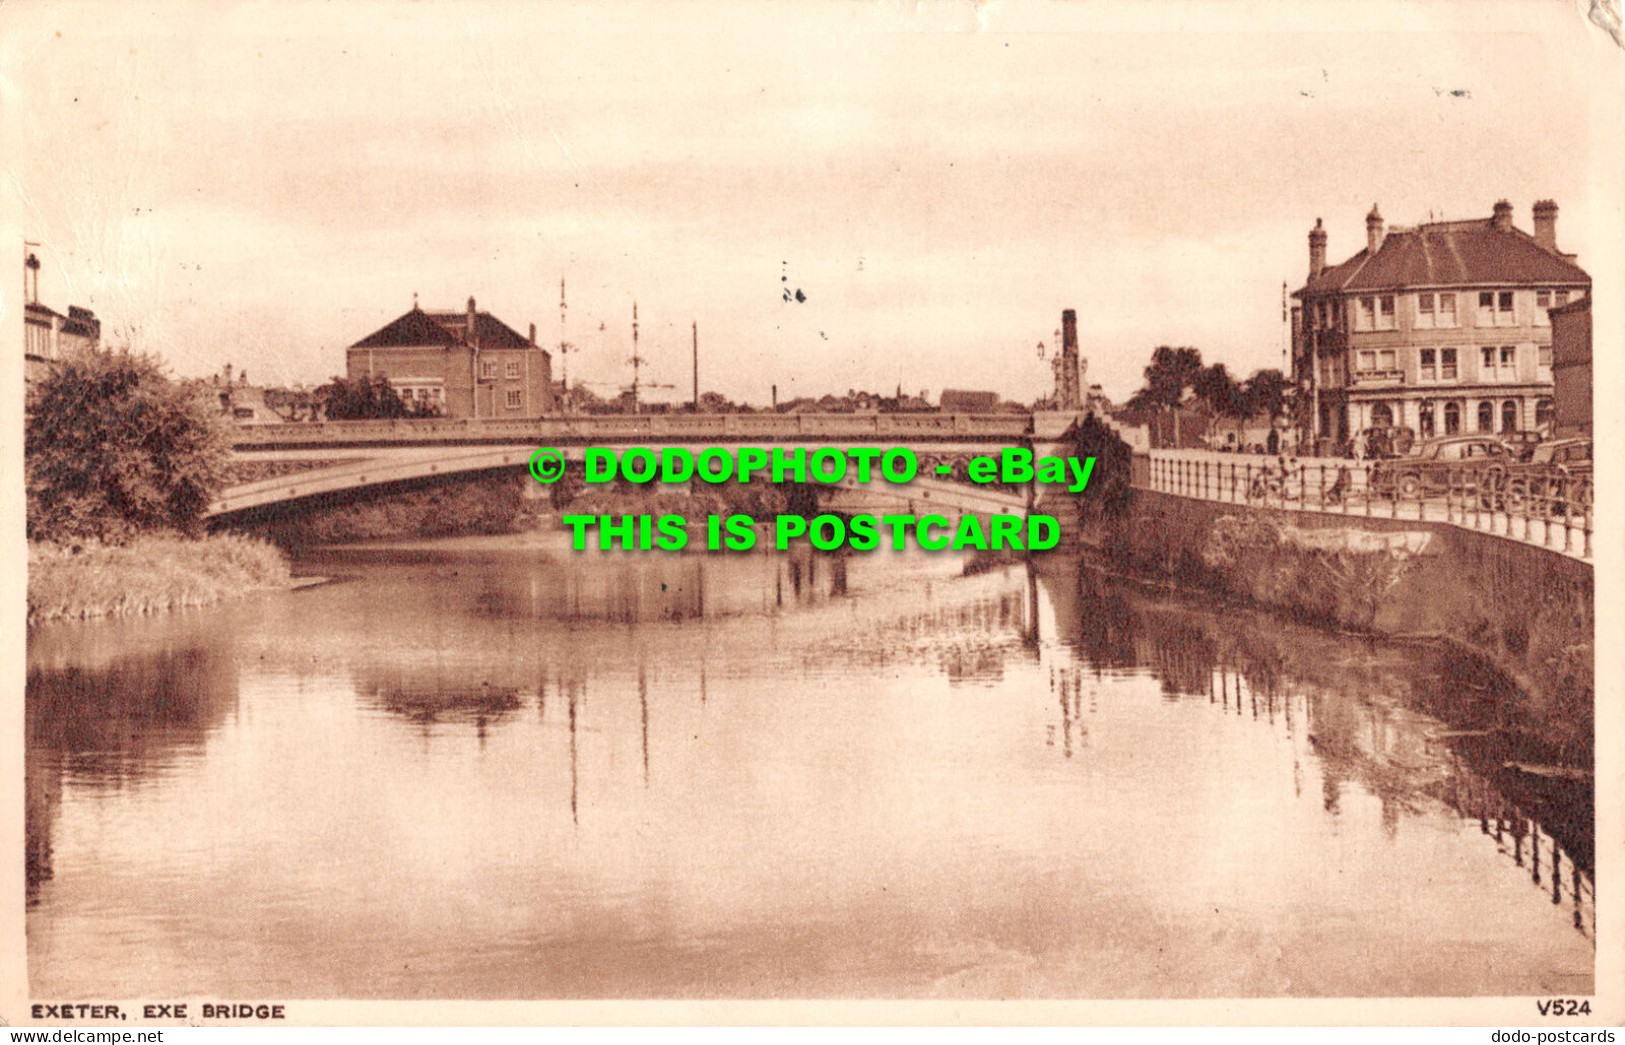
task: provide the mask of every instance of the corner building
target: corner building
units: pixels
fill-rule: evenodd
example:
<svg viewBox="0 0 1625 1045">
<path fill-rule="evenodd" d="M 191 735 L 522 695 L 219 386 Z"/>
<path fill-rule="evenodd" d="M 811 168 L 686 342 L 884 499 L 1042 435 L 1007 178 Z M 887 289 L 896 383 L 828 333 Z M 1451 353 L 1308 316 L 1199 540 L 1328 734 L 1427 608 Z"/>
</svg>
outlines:
<svg viewBox="0 0 1625 1045">
<path fill-rule="evenodd" d="M 1319 218 L 1309 234 L 1309 277 L 1292 296 L 1292 368 L 1317 445 L 1345 440 L 1364 429 L 1406 427 L 1421 437 L 1480 432 L 1551 430 L 1553 377 L 1550 310 L 1587 295 L 1591 278 L 1556 246 L 1557 203 L 1542 200 L 1533 206 L 1533 235 L 1514 227 L 1510 202 L 1501 200 L 1489 218 L 1387 228 L 1375 205 L 1367 218 L 1367 247 L 1338 265 L 1327 266 L 1327 235 Z"/>
<path fill-rule="evenodd" d="M 555 411 L 549 353 L 536 345 L 534 323 L 527 339 L 489 313 L 477 311 L 475 299 L 470 296 L 465 312 L 426 312 L 417 307 L 349 347 L 345 353 L 348 379 L 385 377 L 405 401 L 438 405 L 445 416 L 457 418 L 532 418 Z"/>
</svg>

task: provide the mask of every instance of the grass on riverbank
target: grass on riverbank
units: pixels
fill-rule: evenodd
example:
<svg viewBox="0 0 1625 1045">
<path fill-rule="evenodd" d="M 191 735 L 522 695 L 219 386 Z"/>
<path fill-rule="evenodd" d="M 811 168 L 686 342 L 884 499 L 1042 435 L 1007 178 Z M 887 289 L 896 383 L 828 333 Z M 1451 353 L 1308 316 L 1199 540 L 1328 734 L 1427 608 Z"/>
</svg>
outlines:
<svg viewBox="0 0 1625 1045">
<path fill-rule="evenodd" d="M 281 551 L 266 542 L 238 535 L 218 535 L 197 539 L 155 534 L 121 545 L 86 544 L 73 547 L 38 542 L 29 546 L 28 622 L 148 613 L 207 605 L 257 589 L 286 586 L 289 582 L 289 567 Z"/>
</svg>

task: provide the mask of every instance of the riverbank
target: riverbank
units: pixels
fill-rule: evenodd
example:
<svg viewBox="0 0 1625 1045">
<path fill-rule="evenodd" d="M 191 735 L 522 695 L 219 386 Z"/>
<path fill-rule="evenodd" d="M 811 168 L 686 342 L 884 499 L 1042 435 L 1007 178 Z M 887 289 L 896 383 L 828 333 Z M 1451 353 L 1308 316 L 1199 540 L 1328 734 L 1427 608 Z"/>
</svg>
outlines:
<svg viewBox="0 0 1625 1045">
<path fill-rule="evenodd" d="M 257 590 L 290 586 L 288 561 L 276 547 L 262 540 L 236 535 L 217 535 L 196 539 L 166 535 L 140 538 L 126 545 L 78 545 L 30 544 L 28 564 L 28 623 L 150 613 L 209 605 Z"/>
<path fill-rule="evenodd" d="M 1215 503 L 1136 489 L 1124 513 L 1093 526 L 1090 543 L 1116 570 L 1217 593 L 1310 623 L 1387 638 L 1445 640 L 1466 655 L 1456 669 L 1469 688 L 1498 686 L 1492 676 L 1501 675 L 1525 695 L 1506 727 L 1541 745 L 1546 761 L 1590 767 L 1593 747 L 1593 583 L 1590 565 L 1540 548 L 1440 523 L 1322 515 Z"/>
</svg>

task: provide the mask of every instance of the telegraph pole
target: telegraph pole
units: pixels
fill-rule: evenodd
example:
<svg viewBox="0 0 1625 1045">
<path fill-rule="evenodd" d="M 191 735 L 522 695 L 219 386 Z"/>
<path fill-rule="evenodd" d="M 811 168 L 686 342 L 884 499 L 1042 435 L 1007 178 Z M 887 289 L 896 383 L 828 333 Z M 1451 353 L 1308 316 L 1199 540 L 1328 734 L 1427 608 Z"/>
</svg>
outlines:
<svg viewBox="0 0 1625 1045">
<path fill-rule="evenodd" d="M 38 304 L 38 275 L 41 264 L 37 256 L 31 248 L 38 248 L 42 244 L 35 242 L 25 241 L 24 245 L 25 257 L 25 295 L 29 303 Z"/>
<path fill-rule="evenodd" d="M 561 387 L 564 398 L 567 404 L 569 397 L 568 374 L 568 354 L 572 348 L 566 337 L 566 317 L 567 311 L 565 279 L 561 276 L 560 285 L 560 335 L 559 350 L 562 368 Z"/>
<path fill-rule="evenodd" d="M 633 309 L 632 334 L 633 348 L 631 361 L 633 369 L 633 376 L 631 388 L 633 414 L 639 413 L 638 394 L 638 379 L 641 360 L 638 354 L 638 322 L 637 305 L 634 300 Z"/>
<path fill-rule="evenodd" d="M 697 345 L 697 320 L 692 323 L 692 356 L 693 378 L 693 407 L 694 413 L 699 414 L 698 350 Z"/>
</svg>

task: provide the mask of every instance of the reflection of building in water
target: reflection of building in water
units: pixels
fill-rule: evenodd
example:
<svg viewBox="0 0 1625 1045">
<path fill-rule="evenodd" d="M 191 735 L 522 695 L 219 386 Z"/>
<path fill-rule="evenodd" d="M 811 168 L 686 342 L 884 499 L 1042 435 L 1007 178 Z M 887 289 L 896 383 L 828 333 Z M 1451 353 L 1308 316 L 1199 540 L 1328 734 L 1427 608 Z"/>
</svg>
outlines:
<svg viewBox="0 0 1625 1045">
<path fill-rule="evenodd" d="M 201 751 L 209 732 L 218 726 L 235 704 L 238 676 L 229 651 L 211 645 L 122 657 L 101 668 L 34 668 L 26 681 L 25 810 L 27 902 L 36 903 L 40 884 L 53 878 L 52 833 L 64 786 L 91 789 L 119 789 Z"/>
<path fill-rule="evenodd" d="M 1050 691 L 1060 707 L 1063 756 L 1070 760 L 1073 756 L 1073 735 L 1076 730 L 1080 747 L 1086 745 L 1089 730 L 1082 714 L 1082 700 L 1084 685 L 1084 672 L 1075 666 L 1052 665 L 1049 674 Z M 1095 712 L 1095 689 L 1091 682 L 1089 689 L 1091 715 Z"/>
<path fill-rule="evenodd" d="M 519 687 L 493 684 L 487 679 L 472 685 L 464 673 L 439 666 L 417 669 L 401 666 L 386 667 L 370 665 L 355 672 L 353 682 L 357 696 L 365 703 L 425 725 L 443 721 L 462 721 L 475 723 L 482 739 L 486 725 L 521 707 Z"/>
<path fill-rule="evenodd" d="M 1148 669 L 1159 680 L 1165 701 L 1208 701 L 1217 713 L 1241 715 L 1273 728 L 1279 714 L 1294 752 L 1294 776 L 1298 778 L 1300 753 L 1319 765 L 1324 811 L 1339 817 L 1344 793 L 1352 784 L 1379 801 L 1382 826 L 1393 834 L 1403 819 L 1443 807 L 1470 821 L 1475 820 L 1514 866 L 1527 868 L 1532 882 L 1550 887 L 1554 903 L 1570 904 L 1575 927 L 1594 939 L 1590 786 L 1559 777 L 1536 785 L 1500 767 L 1516 754 L 1517 735 L 1465 726 L 1513 720 L 1520 693 L 1461 670 L 1459 653 L 1448 648 L 1371 643 L 1363 657 L 1350 658 L 1346 639 L 1242 609 L 1204 610 L 1082 566 L 1077 579 L 1064 572 L 1039 574 L 1044 639 L 1066 652 L 1050 662 L 1050 692 L 1059 709 L 1058 723 L 1046 728 L 1051 745 L 1057 736 L 1067 759 L 1087 738 L 1079 685 L 1088 673 L 1120 668 Z M 1466 723 L 1440 721 L 1452 712 L 1470 717 Z"/>
</svg>

